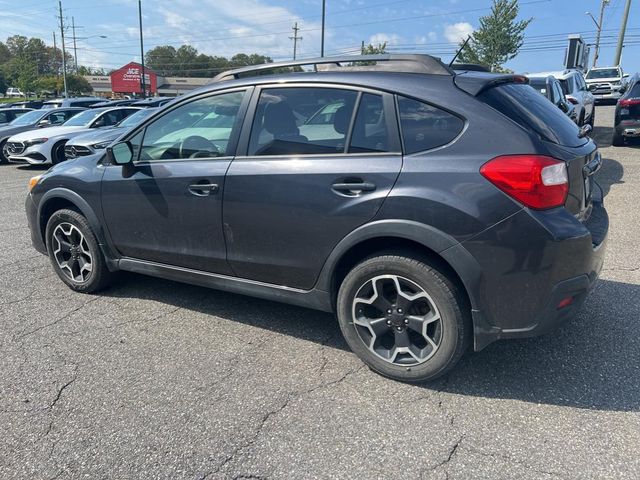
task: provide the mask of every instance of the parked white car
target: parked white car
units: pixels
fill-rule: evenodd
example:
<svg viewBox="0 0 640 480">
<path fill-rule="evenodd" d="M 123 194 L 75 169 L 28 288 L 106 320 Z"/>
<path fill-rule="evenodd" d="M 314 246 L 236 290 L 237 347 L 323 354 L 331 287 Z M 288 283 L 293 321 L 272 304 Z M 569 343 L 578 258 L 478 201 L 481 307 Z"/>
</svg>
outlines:
<svg viewBox="0 0 640 480">
<path fill-rule="evenodd" d="M 51 127 L 20 133 L 9 138 L 4 149 L 10 162 L 36 164 L 55 164 L 65 160 L 64 148 L 67 141 L 92 129 L 112 126 L 140 109 L 133 107 L 116 107 L 112 108 L 102 108 L 83 111 L 58 127 Z"/>
<path fill-rule="evenodd" d="M 588 88 L 582 72 L 574 69 L 569 69 L 562 71 L 534 73 L 527 75 L 537 77 L 551 75 L 560 81 L 564 93 L 567 100 L 576 107 L 577 123 L 580 127 L 585 124 L 589 124 L 593 126 L 595 119 L 595 98 Z"/>
<path fill-rule="evenodd" d="M 617 101 L 624 93 L 625 79 L 629 76 L 623 72 L 622 67 L 599 67 L 590 69 L 586 75 L 586 82 L 589 89 L 594 96 L 596 101 L 611 100 Z"/>
<path fill-rule="evenodd" d="M 25 95 L 19 88 L 11 87 L 6 89 L 5 97 L 10 98 L 26 97 L 25 96 Z"/>
</svg>

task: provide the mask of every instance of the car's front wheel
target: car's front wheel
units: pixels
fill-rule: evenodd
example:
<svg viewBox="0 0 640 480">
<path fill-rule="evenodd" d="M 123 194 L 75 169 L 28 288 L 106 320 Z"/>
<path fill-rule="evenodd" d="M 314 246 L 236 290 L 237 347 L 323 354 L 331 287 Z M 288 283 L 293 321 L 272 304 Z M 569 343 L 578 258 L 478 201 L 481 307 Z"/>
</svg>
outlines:
<svg viewBox="0 0 640 480">
<path fill-rule="evenodd" d="M 612 137 L 612 145 L 617 147 L 624 146 L 624 136 L 614 130 Z"/>
<path fill-rule="evenodd" d="M 104 288 L 110 284 L 114 275 L 108 268 L 98 242 L 85 217 L 75 211 L 67 209 L 63 209 L 55 212 L 48 221 L 45 232 L 47 249 L 52 265 L 59 278 L 73 290 L 84 293 L 91 293 Z"/>
<path fill-rule="evenodd" d="M 8 159 L 6 154 L 5 153 L 5 148 L 7 141 L 8 140 L 3 140 L 5 141 L 0 142 L 0 164 L 8 163 Z"/>
<path fill-rule="evenodd" d="M 382 255 L 365 260 L 350 271 L 343 281 L 338 294 L 337 310 L 340 327 L 349 346 L 370 368 L 383 375 L 400 381 L 417 382 L 435 379 L 450 370 L 459 360 L 469 344 L 471 333 L 470 308 L 462 291 L 449 277 L 437 268 L 417 259 L 398 255 Z"/>
<path fill-rule="evenodd" d="M 57 142 L 52 149 L 52 164 L 57 164 L 65 161 L 66 159 L 64 148 L 65 150 L 66 141 L 61 142 Z"/>
</svg>

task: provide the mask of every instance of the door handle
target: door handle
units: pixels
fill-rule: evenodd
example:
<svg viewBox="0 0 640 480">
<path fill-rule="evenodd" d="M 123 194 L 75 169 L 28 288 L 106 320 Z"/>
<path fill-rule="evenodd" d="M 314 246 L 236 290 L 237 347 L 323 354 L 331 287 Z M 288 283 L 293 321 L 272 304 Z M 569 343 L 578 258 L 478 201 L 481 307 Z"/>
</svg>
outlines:
<svg viewBox="0 0 640 480">
<path fill-rule="evenodd" d="M 207 183 L 196 183 L 188 186 L 189 192 L 197 196 L 207 196 L 218 191 L 219 187 L 217 184 Z"/>
<path fill-rule="evenodd" d="M 370 182 L 344 182 L 342 183 L 335 183 L 332 185 L 332 189 L 337 192 L 351 196 L 355 196 L 360 194 L 364 192 L 374 191 L 376 189 L 376 185 Z"/>
</svg>

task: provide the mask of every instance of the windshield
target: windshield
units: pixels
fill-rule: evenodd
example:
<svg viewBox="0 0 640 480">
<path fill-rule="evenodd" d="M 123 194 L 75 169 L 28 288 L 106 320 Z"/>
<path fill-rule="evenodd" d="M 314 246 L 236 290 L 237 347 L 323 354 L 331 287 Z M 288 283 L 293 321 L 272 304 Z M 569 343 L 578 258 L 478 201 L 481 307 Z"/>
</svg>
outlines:
<svg viewBox="0 0 640 480">
<path fill-rule="evenodd" d="M 591 70 L 587 73 L 586 79 L 615 78 L 620 77 L 620 73 L 618 69 L 613 68 L 609 69 L 605 69 Z"/>
<path fill-rule="evenodd" d="M 134 113 L 120 122 L 115 126 L 120 127 L 125 127 L 127 128 L 136 126 L 139 123 L 145 118 L 152 114 L 156 109 L 143 109 L 145 110 L 140 110 Z"/>
<path fill-rule="evenodd" d="M 37 122 L 45 113 L 41 111 L 31 111 L 24 114 L 12 121 L 9 125 L 16 126 L 24 126 L 33 124 Z"/>
<path fill-rule="evenodd" d="M 62 125 L 67 126 L 87 126 L 96 118 L 104 112 L 101 111 L 91 110 L 87 110 L 73 117 Z"/>
</svg>

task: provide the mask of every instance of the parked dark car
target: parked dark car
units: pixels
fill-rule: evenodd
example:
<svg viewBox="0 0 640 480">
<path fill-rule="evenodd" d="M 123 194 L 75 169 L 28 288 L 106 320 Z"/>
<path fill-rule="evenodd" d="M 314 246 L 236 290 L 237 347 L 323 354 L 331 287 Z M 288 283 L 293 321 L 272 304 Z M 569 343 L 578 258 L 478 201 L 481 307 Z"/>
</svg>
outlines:
<svg viewBox="0 0 640 480">
<path fill-rule="evenodd" d="M 137 99 L 122 99 L 120 100 L 106 100 L 92 105 L 90 108 L 115 107 L 116 106 L 129 106 L 138 101 Z"/>
<path fill-rule="evenodd" d="M 47 100 L 48 101 L 44 102 L 41 108 L 46 109 L 55 108 L 72 107 L 76 107 L 89 108 L 95 104 L 104 101 L 104 99 L 97 97 L 77 97 L 75 98 L 63 98 Z"/>
<path fill-rule="evenodd" d="M 17 108 L 11 107 L 9 108 L 0 108 L 0 126 L 4 126 L 17 118 L 23 114 L 24 114 L 32 110 L 31 109 L 25 108 Z"/>
<path fill-rule="evenodd" d="M 174 100 L 174 97 L 152 97 L 144 99 L 139 99 L 131 104 L 131 106 L 141 107 L 146 108 L 155 108 L 163 106 Z"/>
<path fill-rule="evenodd" d="M 612 143 L 615 146 L 623 146 L 626 138 L 635 138 L 640 137 L 640 75 L 636 74 L 628 80 L 626 91 L 617 102 L 615 112 L 614 129 Z"/>
<path fill-rule="evenodd" d="M 43 107 L 44 101 L 40 100 L 28 100 L 26 101 L 22 101 L 13 103 L 11 106 L 17 108 L 39 109 Z"/>
<path fill-rule="evenodd" d="M 86 109 L 74 107 L 75 108 L 61 108 L 29 111 L 6 125 L 0 127 L 0 163 L 7 163 L 9 155 L 5 148 L 8 139 L 14 135 L 36 129 L 61 125 L 71 118 Z"/>
<path fill-rule="evenodd" d="M 32 179 L 26 207 L 34 248 L 48 255 L 59 278 L 76 292 L 95 292 L 111 283 L 117 270 L 131 271 L 334 312 L 349 346 L 372 370 L 401 381 L 422 381 L 437 377 L 453 367 L 472 342 L 477 351 L 497 339 L 527 337 L 545 332 L 575 315 L 600 274 L 609 220 L 592 176 L 602 161 L 594 141 L 581 136 L 577 125 L 529 86 L 524 76 L 478 72 L 457 73 L 433 57 L 422 55 L 378 55 L 319 59 L 250 67 L 221 74 L 213 83 L 172 102 L 101 153 L 61 164 Z M 267 74 L 274 69 L 313 65 L 318 72 Z"/>
<path fill-rule="evenodd" d="M 567 101 L 560 82 L 554 77 L 550 75 L 541 77 L 529 76 L 529 83 L 533 88 L 546 97 L 549 101 L 555 105 L 575 123 L 578 123 L 577 112 L 574 105 Z"/>
</svg>

